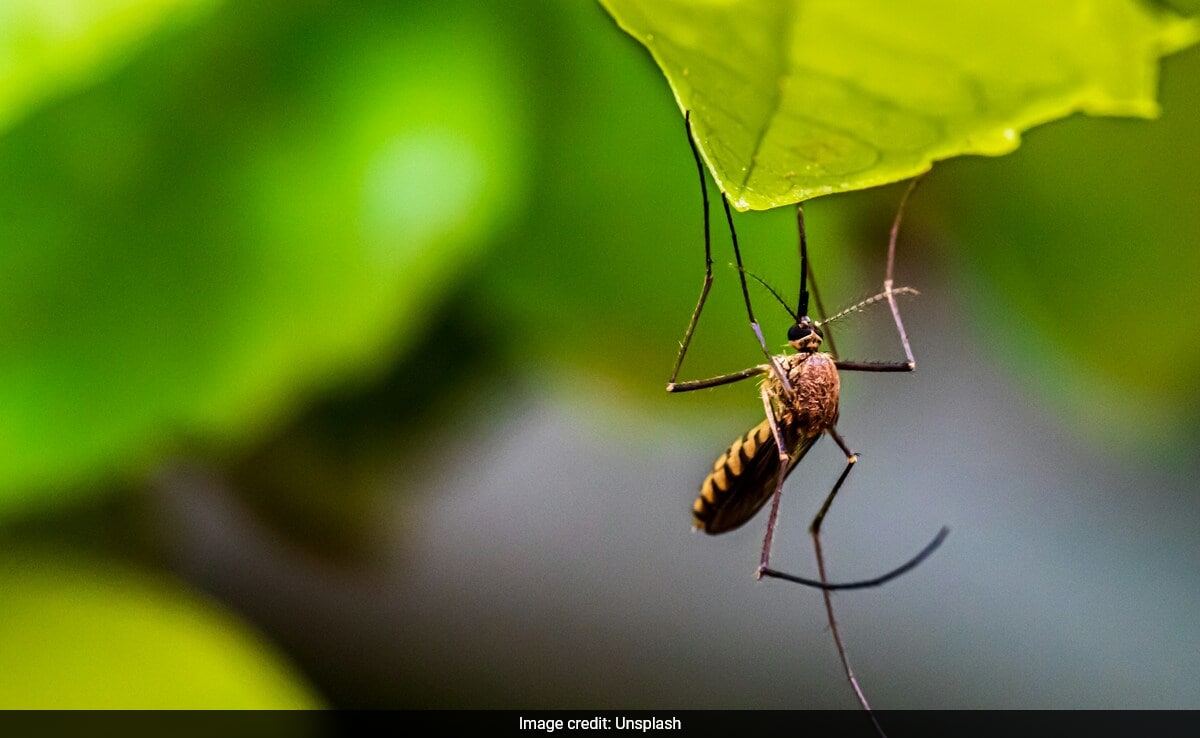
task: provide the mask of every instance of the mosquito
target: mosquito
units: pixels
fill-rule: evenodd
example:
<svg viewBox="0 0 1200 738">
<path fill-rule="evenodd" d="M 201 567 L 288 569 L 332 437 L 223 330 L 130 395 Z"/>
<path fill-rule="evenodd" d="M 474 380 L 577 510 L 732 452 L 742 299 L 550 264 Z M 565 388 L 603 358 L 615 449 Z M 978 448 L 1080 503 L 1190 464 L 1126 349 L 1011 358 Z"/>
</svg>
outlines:
<svg viewBox="0 0 1200 738">
<path fill-rule="evenodd" d="M 920 553 L 899 567 L 876 578 L 847 582 L 829 582 L 819 533 L 828 510 L 859 458 L 838 431 L 840 384 L 839 371 L 886 372 L 913 372 L 916 364 L 895 297 L 917 292 L 909 287 L 894 287 L 893 270 L 897 237 L 904 208 L 917 180 L 906 189 L 890 232 L 883 291 L 820 322 L 809 317 L 809 282 L 817 308 L 824 313 L 809 261 L 802 206 L 797 208 L 800 261 L 800 287 L 797 307 L 794 312 L 772 288 L 754 275 L 749 275 L 769 290 L 794 320 L 786 336 L 793 353 L 773 354 L 769 351 L 751 305 L 748 285 L 728 200 L 722 191 L 722 200 L 731 237 L 747 316 L 767 362 L 737 372 L 701 380 L 676 381 L 713 281 L 709 206 L 705 173 L 687 113 L 685 127 L 699 173 L 704 209 L 706 275 L 699 299 L 684 336 L 666 391 L 678 393 L 723 385 L 761 376 L 759 392 L 766 418 L 734 442 L 720 455 L 703 483 L 692 510 L 696 527 L 714 535 L 734 530 L 748 521 L 771 499 L 771 505 L 756 577 L 776 578 L 822 589 L 827 617 L 843 670 L 863 710 L 872 711 L 849 663 L 832 608 L 831 591 L 878 586 L 914 568 L 939 546 L 949 532 L 944 527 Z M 845 455 L 847 463 L 809 526 L 814 545 L 819 579 L 814 580 L 772 569 L 770 560 L 784 482 L 806 453 L 823 435 L 828 435 Z M 905 356 L 905 361 L 849 361 L 838 358 L 829 332 L 830 353 L 820 351 L 830 322 L 885 300 L 890 308 Z M 872 714 L 876 729 L 883 732 Z"/>
</svg>

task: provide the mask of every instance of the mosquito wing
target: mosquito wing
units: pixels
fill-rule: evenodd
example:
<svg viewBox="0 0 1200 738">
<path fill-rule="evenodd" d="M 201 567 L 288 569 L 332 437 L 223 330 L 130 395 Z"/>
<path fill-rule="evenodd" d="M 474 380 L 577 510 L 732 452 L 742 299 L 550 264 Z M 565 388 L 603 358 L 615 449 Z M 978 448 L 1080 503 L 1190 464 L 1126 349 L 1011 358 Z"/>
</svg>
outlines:
<svg viewBox="0 0 1200 738">
<path fill-rule="evenodd" d="M 776 489 L 780 462 L 778 450 L 768 422 L 764 420 L 737 440 L 716 460 L 712 471 L 702 484 L 700 493 L 693 506 L 694 524 L 708 534 L 719 534 L 738 528 L 754 516 Z M 781 429 L 789 448 L 789 462 L 788 475 L 821 434 L 798 434 L 793 427 Z"/>
</svg>

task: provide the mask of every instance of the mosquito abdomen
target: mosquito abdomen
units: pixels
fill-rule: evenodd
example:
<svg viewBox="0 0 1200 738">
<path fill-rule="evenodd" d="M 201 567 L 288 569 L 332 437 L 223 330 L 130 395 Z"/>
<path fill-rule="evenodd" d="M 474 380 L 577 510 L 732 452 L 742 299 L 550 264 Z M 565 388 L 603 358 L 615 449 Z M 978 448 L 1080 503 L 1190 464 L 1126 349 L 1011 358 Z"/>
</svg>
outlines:
<svg viewBox="0 0 1200 738">
<path fill-rule="evenodd" d="M 778 454 L 768 421 L 764 420 L 732 443 L 713 465 L 713 470 L 702 483 L 700 493 L 693 506 L 694 525 L 711 535 L 734 529 L 753 516 L 766 500 L 768 494 L 762 493 L 764 478 L 772 479 L 778 467 Z"/>
</svg>

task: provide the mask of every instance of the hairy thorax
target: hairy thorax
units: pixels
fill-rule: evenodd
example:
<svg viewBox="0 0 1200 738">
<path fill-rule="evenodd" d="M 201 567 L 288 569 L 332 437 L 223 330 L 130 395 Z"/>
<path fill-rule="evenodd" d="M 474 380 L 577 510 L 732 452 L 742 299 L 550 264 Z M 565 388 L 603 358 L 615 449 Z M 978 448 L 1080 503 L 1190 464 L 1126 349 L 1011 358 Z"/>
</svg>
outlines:
<svg viewBox="0 0 1200 738">
<path fill-rule="evenodd" d="M 768 390 L 774 399 L 778 419 L 785 425 L 791 425 L 809 432 L 818 432 L 834 426 L 838 420 L 840 382 L 838 372 L 831 356 L 824 353 L 797 353 L 775 357 L 787 376 L 793 390 L 791 394 L 786 393 L 774 373 L 768 374 L 767 382 Z"/>
</svg>

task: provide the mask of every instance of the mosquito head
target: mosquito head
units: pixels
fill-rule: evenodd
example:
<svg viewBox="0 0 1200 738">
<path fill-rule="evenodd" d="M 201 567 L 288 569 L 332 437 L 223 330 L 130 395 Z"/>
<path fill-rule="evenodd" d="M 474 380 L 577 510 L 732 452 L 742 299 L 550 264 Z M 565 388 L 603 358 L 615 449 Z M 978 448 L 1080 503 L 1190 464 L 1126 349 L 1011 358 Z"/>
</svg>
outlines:
<svg viewBox="0 0 1200 738">
<path fill-rule="evenodd" d="M 818 350 L 823 339 L 823 334 L 818 325 L 805 315 L 796 322 L 788 331 L 788 343 L 797 351 L 801 353 L 814 353 Z"/>
</svg>

